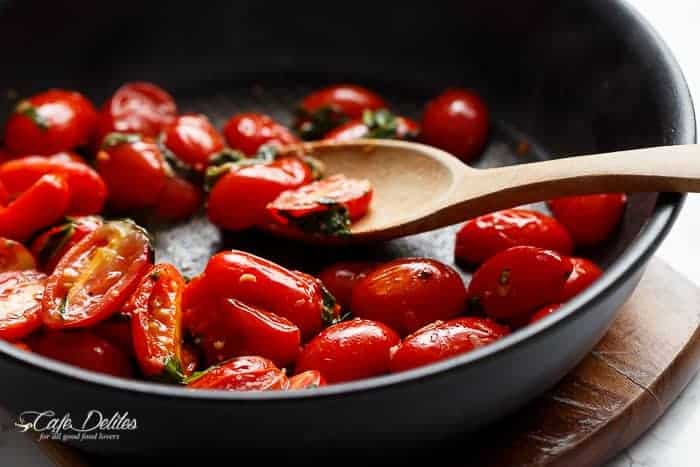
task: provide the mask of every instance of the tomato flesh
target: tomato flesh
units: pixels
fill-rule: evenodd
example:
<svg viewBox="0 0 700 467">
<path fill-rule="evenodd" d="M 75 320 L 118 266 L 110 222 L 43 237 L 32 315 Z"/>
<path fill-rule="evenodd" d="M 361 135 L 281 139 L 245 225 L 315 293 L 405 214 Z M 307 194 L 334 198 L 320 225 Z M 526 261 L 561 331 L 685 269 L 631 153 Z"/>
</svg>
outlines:
<svg viewBox="0 0 700 467">
<path fill-rule="evenodd" d="M 46 275 L 32 270 L 23 271 L 7 272 L 0 273 L 0 338 L 8 340 L 15 340 L 24 338 L 40 327 L 41 323 L 41 318 L 40 314 L 42 297 L 46 281 Z"/>
<path fill-rule="evenodd" d="M 321 373 L 315 370 L 309 370 L 302 373 L 289 377 L 289 383 L 288 390 L 300 390 L 317 388 L 328 385 L 325 379 L 321 374 Z"/>
<path fill-rule="evenodd" d="M 43 233 L 32 242 L 31 250 L 39 262 L 43 271 L 47 273 L 51 273 L 63 255 L 73 246 L 85 237 L 103 224 L 103 219 L 98 216 L 81 216 L 83 217 L 68 218 L 66 222 L 55 226 Z"/>
<path fill-rule="evenodd" d="M 279 369 L 269 360 L 255 356 L 245 356 L 236 358 L 209 369 L 188 384 L 188 388 L 199 389 L 212 389 L 234 391 L 255 391 L 286 390 L 289 383 L 284 371 Z"/>
</svg>

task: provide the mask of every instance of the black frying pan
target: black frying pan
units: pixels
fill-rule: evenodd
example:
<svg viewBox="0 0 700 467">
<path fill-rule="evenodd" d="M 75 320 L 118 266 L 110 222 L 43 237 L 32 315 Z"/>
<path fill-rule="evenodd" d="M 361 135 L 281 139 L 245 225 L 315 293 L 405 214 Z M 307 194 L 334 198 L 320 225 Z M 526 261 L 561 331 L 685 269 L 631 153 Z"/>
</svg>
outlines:
<svg viewBox="0 0 700 467">
<path fill-rule="evenodd" d="M 649 26 L 623 3 L 611 0 L 506 2 L 497 0 L 422 4 L 419 8 L 384 2 L 315 6 L 308 2 L 197 2 L 121 2 L 113 4 L 83 0 L 63 4 L 25 0 L 0 3 L 0 43 L 3 49 L 0 89 L 14 88 L 23 95 L 50 87 L 78 88 L 100 102 L 122 82 L 137 79 L 153 80 L 173 92 L 183 110 L 201 111 L 220 121 L 235 111 L 258 109 L 289 122 L 294 104 L 309 88 L 333 82 L 350 81 L 368 85 L 386 96 L 398 111 L 416 117 L 425 101 L 450 84 L 473 87 L 485 96 L 494 114 L 493 138 L 480 166 L 503 165 L 570 153 L 600 152 L 654 145 L 694 143 L 695 123 L 688 89 L 671 55 Z M 112 378 L 56 363 L 0 342 L 0 402 L 15 411 L 51 409 L 81 419 L 92 408 L 107 414 L 126 411 L 139 422 L 137 431 L 120 433 L 120 441 L 77 442 L 82 449 L 105 454 L 169 455 L 179 458 L 189 455 L 293 452 L 289 459 L 301 462 L 330 451 L 348 455 L 381 454 L 393 457 L 410 447 L 425 454 L 447 439 L 465 439 L 469 432 L 517 408 L 558 381 L 595 345 L 638 282 L 647 261 L 674 221 L 684 198 L 678 194 L 633 195 L 616 237 L 593 254 L 608 270 L 601 280 L 554 315 L 495 344 L 454 359 L 405 373 L 297 393 L 258 393 L 194 392 L 175 387 Z M 214 251 L 232 247 L 250 250 L 290 266 L 313 272 L 335 259 L 428 256 L 452 263 L 453 227 L 376 246 L 347 249 L 312 249 L 253 233 L 223 236 L 201 217 L 183 225 L 155 227 L 159 260 L 173 260 L 186 274 L 196 274 Z M 514 148 L 525 138 L 533 145 L 527 156 L 516 156 Z"/>
</svg>

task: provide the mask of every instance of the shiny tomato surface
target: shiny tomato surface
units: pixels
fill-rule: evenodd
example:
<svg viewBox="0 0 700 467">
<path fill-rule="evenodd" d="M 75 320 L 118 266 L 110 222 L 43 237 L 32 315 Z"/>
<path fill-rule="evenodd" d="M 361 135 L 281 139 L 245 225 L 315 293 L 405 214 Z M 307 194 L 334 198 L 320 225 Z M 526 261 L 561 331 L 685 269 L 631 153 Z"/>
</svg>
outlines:
<svg viewBox="0 0 700 467">
<path fill-rule="evenodd" d="M 328 385 L 325 379 L 321 374 L 321 373 L 315 370 L 309 370 L 302 373 L 289 377 L 289 383 L 288 390 L 300 390 L 317 388 Z"/>
<path fill-rule="evenodd" d="M 332 295 L 333 295 L 344 310 L 349 310 L 351 305 L 352 291 L 357 281 L 363 277 L 371 270 L 380 264 L 376 262 L 358 261 L 349 261 L 336 263 L 323 269 L 318 275 L 319 278 Z"/>
<path fill-rule="evenodd" d="M 589 287 L 593 283 L 600 278 L 603 272 L 595 263 L 587 259 L 578 257 L 571 257 L 569 259 L 573 267 L 572 272 L 564 286 L 560 298 L 560 302 L 565 302 L 571 299 Z"/>
<path fill-rule="evenodd" d="M 66 252 L 86 236 L 94 231 L 104 223 L 103 219 L 98 216 L 82 216 L 78 217 L 69 217 L 63 222 L 49 229 L 37 237 L 32 243 L 31 250 L 38 261 L 43 271 L 50 274 L 54 270 L 56 265 Z"/>
<path fill-rule="evenodd" d="M 223 131 L 227 142 L 230 147 L 241 151 L 247 155 L 254 155 L 264 145 L 272 145 L 280 147 L 297 144 L 301 142 L 290 130 L 267 115 L 258 113 L 244 113 L 232 116 L 225 125 Z"/>
<path fill-rule="evenodd" d="M 200 173 L 205 170 L 211 156 L 224 148 L 224 139 L 204 114 L 187 114 L 180 116 L 171 124 L 164 129 L 162 142 L 177 158 Z"/>
<path fill-rule="evenodd" d="M 286 390 L 289 383 L 284 371 L 279 369 L 269 360 L 255 356 L 246 356 L 233 359 L 211 368 L 188 383 L 188 387 L 195 389 L 211 389 L 233 391 L 255 391 Z"/>
<path fill-rule="evenodd" d="M 384 138 L 408 140 L 413 140 L 417 138 L 420 132 L 420 128 L 419 124 L 410 118 L 399 116 L 390 116 L 388 121 L 381 121 L 377 122 L 377 118 L 372 116 L 373 114 L 367 114 L 367 118 L 352 120 L 337 127 L 325 134 L 323 139 L 329 141 L 343 142 L 366 138 Z"/>
<path fill-rule="evenodd" d="M 42 298 L 46 281 L 46 274 L 31 270 L 0 273 L 0 339 L 13 340 L 23 339 L 41 326 L 41 318 L 40 314 Z"/>
<path fill-rule="evenodd" d="M 548 204 L 553 214 L 569 231 L 576 245 L 588 247 L 597 245 L 607 240 L 619 224 L 624 212 L 627 198 L 625 194 L 599 194 L 592 195 L 568 197 L 551 200 Z"/>
<path fill-rule="evenodd" d="M 23 245 L 20 243 L 10 239 L 0 237 L 0 273 L 6 272 L 36 269 L 36 261 L 33 254 Z"/>
</svg>

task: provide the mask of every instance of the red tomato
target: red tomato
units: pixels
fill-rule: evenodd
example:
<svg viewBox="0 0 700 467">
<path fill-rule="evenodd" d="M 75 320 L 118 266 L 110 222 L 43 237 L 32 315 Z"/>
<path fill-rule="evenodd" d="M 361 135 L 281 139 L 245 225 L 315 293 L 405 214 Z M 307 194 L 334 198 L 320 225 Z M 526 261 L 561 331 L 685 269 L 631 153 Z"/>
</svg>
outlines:
<svg viewBox="0 0 700 467">
<path fill-rule="evenodd" d="M 26 343 L 22 342 L 13 342 L 13 345 L 18 348 L 27 352 L 31 352 L 32 351 L 31 349 Z"/>
<path fill-rule="evenodd" d="M 163 143 L 178 159 L 200 172 L 204 171 L 208 164 L 210 156 L 224 148 L 224 141 L 222 137 L 206 116 L 199 114 L 190 114 L 180 116 L 163 131 Z"/>
<path fill-rule="evenodd" d="M 5 132 L 5 145 L 10 152 L 17 154 L 36 154 L 47 155 L 63 151 L 71 150 L 89 143 L 94 133 L 97 116 L 96 111 L 90 101 L 77 92 L 53 89 L 48 91 L 38 94 L 20 102 L 7 122 Z"/>
<path fill-rule="evenodd" d="M 529 320 L 529 324 L 532 324 L 548 316 L 558 310 L 562 305 L 558 303 L 559 304 L 548 305 L 540 309 L 531 316 Z"/>
<path fill-rule="evenodd" d="M 489 344 L 509 334 L 509 328 L 487 318 L 472 317 L 456 318 L 447 322 L 437 321 L 406 337 L 401 344 L 392 349 L 391 372 L 398 372 L 416 368 L 455 356 Z"/>
<path fill-rule="evenodd" d="M 119 377 L 130 378 L 134 376 L 133 368 L 126 355 L 117 347 L 88 331 L 76 331 L 68 332 L 52 331 L 35 337 L 31 340 L 30 345 L 33 351 L 47 357 L 88 370 L 107 374 Z"/>
<path fill-rule="evenodd" d="M 9 193 L 2 182 L 0 180 L 0 206 L 4 206 L 10 202 L 11 198 Z"/>
<path fill-rule="evenodd" d="M 44 274 L 32 270 L 7 272 L 0 273 L 0 338 L 7 340 L 16 340 L 24 338 L 40 327 L 41 323 L 40 309 L 46 278 Z"/>
<path fill-rule="evenodd" d="M 165 126 L 174 122 L 177 115 L 176 105 L 172 97 L 165 91 L 154 84 L 146 82 L 133 82 L 122 85 L 103 106 L 100 111 L 98 121 L 98 134 L 97 143 L 101 144 L 103 138 L 111 132 L 128 133 L 133 133 L 148 137 L 156 137 Z"/>
<path fill-rule="evenodd" d="M 107 184 L 110 196 L 109 202 L 116 210 L 132 210 L 144 208 L 155 205 L 167 181 L 165 160 L 157 145 L 150 141 L 142 139 L 138 136 L 112 133 L 104 139 L 103 148 L 97 155 L 96 168 Z"/>
<path fill-rule="evenodd" d="M 399 335 L 386 325 L 374 321 L 356 318 L 352 320 L 333 325 L 322 331 L 305 346 L 297 361 L 296 372 L 301 373 L 308 370 L 318 370 L 330 384 L 361 379 L 384 374 L 389 371 L 390 357 L 390 350 L 392 346 L 397 345 L 400 341 Z"/>
<path fill-rule="evenodd" d="M 199 367 L 200 363 L 200 357 L 198 349 L 192 345 L 185 342 L 182 347 L 182 357 L 183 373 L 186 377 L 190 377 L 196 372 Z"/>
<path fill-rule="evenodd" d="M 315 370 L 310 370 L 293 376 L 289 378 L 289 383 L 288 390 L 298 390 L 318 388 L 327 385 L 325 378 L 321 374 L 321 373 Z"/>
<path fill-rule="evenodd" d="M 54 272 L 49 276 L 42 304 L 42 317 L 45 325 L 53 329 L 88 327 L 106 319 L 118 311 L 132 294 L 143 277 L 150 271 L 153 260 L 153 251 L 147 234 L 131 221 L 112 221 L 106 223 L 74 245 L 60 260 Z"/>
<path fill-rule="evenodd" d="M 472 264 L 478 264 L 498 253 L 513 246 L 534 246 L 553 250 L 565 255 L 571 254 L 573 247 L 572 239 L 566 229 L 555 219 L 539 212 L 522 209 L 510 209 L 478 217 L 465 223 L 456 236 L 455 255 L 457 259 Z"/>
<path fill-rule="evenodd" d="M 343 309 L 350 309 L 352 292 L 354 285 L 370 271 L 380 264 L 375 262 L 351 261 L 349 262 L 340 262 L 332 265 L 324 269 L 319 273 L 318 277 L 329 291 L 336 299 Z"/>
<path fill-rule="evenodd" d="M 288 270 L 272 262 L 245 252 L 234 250 L 215 254 L 210 260 L 204 272 L 202 283 L 215 297 L 235 298 L 249 305 L 261 308 L 287 319 L 300 328 L 303 339 L 307 339 L 317 333 L 324 324 L 331 324 L 336 317 L 339 308 L 334 299 L 325 289 L 319 280 L 305 274 Z"/>
<path fill-rule="evenodd" d="M 64 178 L 50 173 L 41 177 L 15 200 L 5 207 L 0 207 L 0 236 L 19 241 L 27 241 L 34 233 L 55 223 L 65 216 L 70 196 L 69 186 Z"/>
<path fill-rule="evenodd" d="M 253 391 L 286 390 L 289 383 L 284 371 L 279 369 L 270 361 L 261 357 L 249 356 L 235 358 L 205 371 L 202 375 L 197 376 L 194 380 L 188 383 L 188 387 L 195 389 L 213 389 L 233 391 Z"/>
<path fill-rule="evenodd" d="M 33 255 L 21 244 L 13 240 L 0 237 L 0 273 L 12 271 L 17 271 L 35 269 L 36 267 L 36 262 Z"/>
<path fill-rule="evenodd" d="M 467 162 L 479 155 L 485 146 L 487 141 L 489 130 L 489 111 L 483 100 L 475 93 L 461 89 L 453 89 L 444 92 L 426 105 L 423 115 L 422 125 L 422 141 L 444 150 Z"/>
<path fill-rule="evenodd" d="M 557 219 L 567 228 L 576 244 L 582 246 L 594 246 L 605 241 L 615 229 L 619 223 L 623 215 L 627 198 L 625 194 L 598 194 L 594 195 L 567 197 L 549 201 L 549 207 Z"/>
<path fill-rule="evenodd" d="M 573 270 L 563 288 L 560 298 L 560 302 L 565 302 L 573 298 L 587 288 L 601 276 L 603 272 L 595 263 L 585 258 L 571 257 L 569 259 L 572 264 Z"/>
<path fill-rule="evenodd" d="M 224 127 L 224 133 L 227 143 L 233 148 L 239 150 L 248 155 L 254 155 L 261 146 L 270 144 L 280 147 L 289 145 L 298 144 L 300 141 L 290 130 L 266 115 L 257 113 L 243 113 L 232 116 L 227 122 Z"/>
<path fill-rule="evenodd" d="M 11 153 L 5 149 L 1 147 L 0 148 L 0 164 L 12 160 L 17 157 L 17 156 Z"/>
<path fill-rule="evenodd" d="M 202 202 L 202 194 L 200 189 L 185 179 L 175 176 L 170 176 L 166 178 L 165 185 L 160 194 L 155 209 L 155 213 L 156 217 L 162 220 L 173 222 L 182 220 L 188 218 L 197 212 Z"/>
<path fill-rule="evenodd" d="M 47 273 L 53 272 L 57 263 L 69 249 L 85 237 L 103 224 L 103 219 L 97 216 L 68 217 L 65 222 L 55 226 L 44 232 L 32 242 L 31 250 L 39 262 L 43 271 Z"/>
<path fill-rule="evenodd" d="M 106 340 L 121 350 L 127 357 L 135 357 L 132 334 L 131 323 L 130 319 L 124 315 L 118 314 L 107 320 L 101 322 L 92 328 L 91 331 L 98 336 Z"/>
<path fill-rule="evenodd" d="M 572 270 L 571 262 L 554 251 L 528 246 L 517 246 L 499 253 L 488 260 L 476 271 L 469 286 L 470 302 L 477 302 L 488 316 L 517 324 L 519 320 L 526 319 L 541 306 L 557 301 Z"/>
<path fill-rule="evenodd" d="M 409 140 L 416 139 L 420 131 L 418 123 L 406 117 L 396 117 L 391 114 L 386 120 L 381 120 L 377 123 L 377 118 L 372 116 L 377 113 L 368 113 L 366 118 L 354 120 L 348 122 L 335 128 L 324 135 L 323 140 L 340 142 L 366 138 L 385 138 Z"/>
<path fill-rule="evenodd" d="M 240 230 L 269 223 L 270 217 L 266 209 L 267 204 L 271 202 L 283 191 L 297 188 L 312 181 L 314 176 L 308 164 L 296 157 L 282 157 L 270 163 L 247 165 L 232 168 L 230 172 L 219 179 L 213 187 L 209 195 L 207 210 L 208 216 L 211 222 L 222 228 L 232 230 Z M 231 200 L 236 200 L 236 208 L 232 209 Z"/>
<path fill-rule="evenodd" d="M 466 305 L 466 290 L 461 278 L 453 268 L 434 260 L 425 258 L 405 258 L 392 261 L 374 269 L 356 283 L 352 293 L 351 308 L 356 316 L 385 323 L 403 335 L 407 335 L 436 320 L 451 318 L 464 310 Z"/>
</svg>

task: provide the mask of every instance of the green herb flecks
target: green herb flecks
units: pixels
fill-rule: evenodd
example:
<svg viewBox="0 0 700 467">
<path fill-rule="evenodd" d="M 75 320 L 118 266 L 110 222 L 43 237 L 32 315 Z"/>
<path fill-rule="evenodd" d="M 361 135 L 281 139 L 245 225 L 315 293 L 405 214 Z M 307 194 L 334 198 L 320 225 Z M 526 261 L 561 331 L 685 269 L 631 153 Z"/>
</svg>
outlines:
<svg viewBox="0 0 700 467">
<path fill-rule="evenodd" d="M 16 112 L 29 118 L 40 130 L 45 131 L 49 130 L 49 123 L 47 119 L 41 115 L 39 113 L 36 107 L 34 107 L 28 100 L 23 100 L 18 103 L 15 110 Z"/>
<path fill-rule="evenodd" d="M 112 132 L 105 136 L 102 142 L 101 146 L 103 149 L 107 149 L 113 147 L 124 144 L 129 144 L 141 141 L 141 136 L 137 134 L 123 133 L 116 132 Z"/>
<path fill-rule="evenodd" d="M 341 237 L 352 235 L 349 229 L 350 225 L 350 220 L 346 206 L 333 201 L 325 203 L 321 202 L 321 204 L 326 204 L 327 209 L 301 217 L 289 217 L 290 222 L 304 232 L 310 234 L 316 234 Z"/>
<path fill-rule="evenodd" d="M 329 326 L 340 322 L 349 319 L 351 313 L 347 313 L 342 316 L 338 314 L 340 308 L 335 298 L 319 280 L 322 294 L 322 313 L 321 311 L 322 322 L 324 326 Z"/>
<path fill-rule="evenodd" d="M 67 305 L 67 294 L 62 300 L 58 310 L 61 317 L 65 317 Z"/>
<path fill-rule="evenodd" d="M 335 110 L 328 106 L 323 106 L 311 112 L 301 108 L 297 109 L 297 120 L 301 123 L 297 125 L 297 130 L 302 139 L 307 140 L 316 140 L 320 139 L 327 133 L 334 128 L 343 124 L 348 120 L 347 116 L 342 113 Z"/>
<path fill-rule="evenodd" d="M 179 360 L 174 356 L 170 356 L 165 363 L 165 365 L 162 374 L 162 379 L 167 382 L 171 382 L 182 383 L 185 379 L 184 372 L 181 364 Z"/>
<path fill-rule="evenodd" d="M 207 192 L 211 190 L 221 177 L 238 168 L 260 164 L 273 162 L 277 156 L 278 151 L 276 147 L 272 145 L 265 145 L 260 148 L 254 157 L 247 157 L 241 152 L 237 150 L 226 149 L 212 156 L 205 172 L 204 181 L 204 188 Z"/>
<path fill-rule="evenodd" d="M 384 138 L 398 138 L 398 120 L 396 116 L 386 109 L 380 109 L 375 111 L 369 110 L 364 110 L 362 118 L 363 122 L 369 129 L 368 137 L 381 139 Z"/>
</svg>

